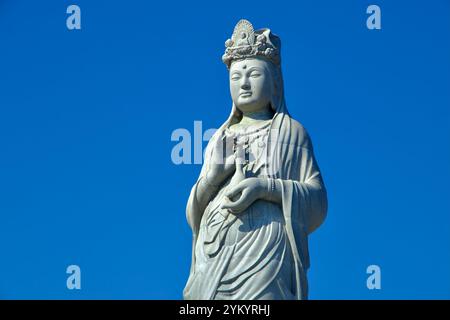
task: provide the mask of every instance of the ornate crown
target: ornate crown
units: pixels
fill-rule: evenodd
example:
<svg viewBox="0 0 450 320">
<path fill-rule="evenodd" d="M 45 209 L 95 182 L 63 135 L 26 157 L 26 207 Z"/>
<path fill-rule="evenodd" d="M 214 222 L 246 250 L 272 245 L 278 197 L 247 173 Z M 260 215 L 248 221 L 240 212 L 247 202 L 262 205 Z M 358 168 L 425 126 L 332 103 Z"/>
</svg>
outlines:
<svg viewBox="0 0 450 320">
<path fill-rule="evenodd" d="M 251 23 L 247 20 L 241 19 L 235 26 L 231 39 L 228 39 L 225 43 L 226 48 L 225 53 L 222 57 L 223 61 L 227 66 L 229 68 L 233 60 L 251 57 L 260 56 L 264 57 L 272 62 L 276 65 L 280 65 L 280 42 L 278 37 L 271 33 L 269 29 L 263 29 L 255 31 Z"/>
</svg>

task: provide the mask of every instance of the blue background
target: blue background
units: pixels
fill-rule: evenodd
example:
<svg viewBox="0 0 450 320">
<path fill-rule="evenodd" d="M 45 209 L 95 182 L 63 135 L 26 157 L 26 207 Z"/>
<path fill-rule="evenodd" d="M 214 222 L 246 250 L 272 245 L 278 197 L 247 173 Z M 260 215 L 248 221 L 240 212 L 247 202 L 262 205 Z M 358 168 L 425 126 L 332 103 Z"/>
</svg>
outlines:
<svg viewBox="0 0 450 320">
<path fill-rule="evenodd" d="M 171 133 L 179 127 L 193 132 L 194 120 L 203 120 L 203 130 L 219 127 L 231 111 L 226 68 L 221 61 L 224 45 L 238 19 L 247 17 L 257 28 L 269 26 L 283 41 L 283 64 L 288 110 L 309 130 L 329 194 L 329 209 L 327 222 L 310 237 L 312 266 L 309 273 L 311 299 L 450 298 L 450 65 L 450 2 L 445 0 L 423 1 L 244 1 L 234 6 L 225 2 L 163 1 L 73 1 L 81 7 L 82 31 L 69 31 L 66 27 L 68 1 L 22 1 L 0 0 L 0 298 L 121 299 L 179 299 L 188 277 L 191 254 L 191 233 L 185 219 L 185 206 L 191 187 L 199 175 L 200 165 L 173 165 Z M 366 29 L 366 7 L 372 3 L 382 7 L 382 30 Z M 82 290 L 66 289 L 66 266 L 77 263 L 82 270 Z M 372 264 L 381 266 L 381 290 L 366 289 L 366 267 Z"/>
</svg>

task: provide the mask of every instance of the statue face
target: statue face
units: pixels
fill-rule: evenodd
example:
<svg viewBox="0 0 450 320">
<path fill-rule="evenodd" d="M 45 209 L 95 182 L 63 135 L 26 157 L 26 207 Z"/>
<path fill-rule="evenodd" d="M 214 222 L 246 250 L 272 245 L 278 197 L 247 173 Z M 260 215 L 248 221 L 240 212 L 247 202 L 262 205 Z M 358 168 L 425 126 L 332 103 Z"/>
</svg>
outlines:
<svg viewBox="0 0 450 320">
<path fill-rule="evenodd" d="M 268 107 L 273 93 L 273 82 L 269 70 L 268 62 L 262 59 L 256 58 L 247 59 L 234 61 L 231 65 L 229 74 L 230 78 L 230 90 L 232 99 L 237 108 L 243 112 L 251 112 L 262 111 Z"/>
</svg>

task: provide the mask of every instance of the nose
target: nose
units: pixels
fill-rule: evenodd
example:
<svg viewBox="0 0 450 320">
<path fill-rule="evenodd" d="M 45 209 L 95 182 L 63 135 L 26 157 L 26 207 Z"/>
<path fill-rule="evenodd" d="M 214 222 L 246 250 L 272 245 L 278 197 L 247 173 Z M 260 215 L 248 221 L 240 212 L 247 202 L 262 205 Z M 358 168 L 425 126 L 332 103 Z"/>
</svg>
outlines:
<svg viewBox="0 0 450 320">
<path fill-rule="evenodd" d="M 249 78 L 245 76 L 242 77 L 241 85 L 241 89 L 245 90 L 249 90 L 251 88 Z"/>
</svg>

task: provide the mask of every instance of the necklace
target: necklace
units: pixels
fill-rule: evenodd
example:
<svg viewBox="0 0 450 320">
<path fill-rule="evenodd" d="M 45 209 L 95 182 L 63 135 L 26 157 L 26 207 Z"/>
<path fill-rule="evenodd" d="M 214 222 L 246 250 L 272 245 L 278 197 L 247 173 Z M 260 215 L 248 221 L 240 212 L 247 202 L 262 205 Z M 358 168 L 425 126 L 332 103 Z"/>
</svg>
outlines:
<svg viewBox="0 0 450 320">
<path fill-rule="evenodd" d="M 251 128 L 242 132 L 237 133 L 233 133 L 233 151 L 236 156 L 241 156 L 244 161 L 244 165 L 247 170 L 252 170 L 255 164 L 260 158 L 265 148 L 266 144 L 265 139 L 268 135 L 269 130 L 270 126 L 270 121 L 257 129 Z M 238 154 L 240 150 L 242 153 Z"/>
</svg>

